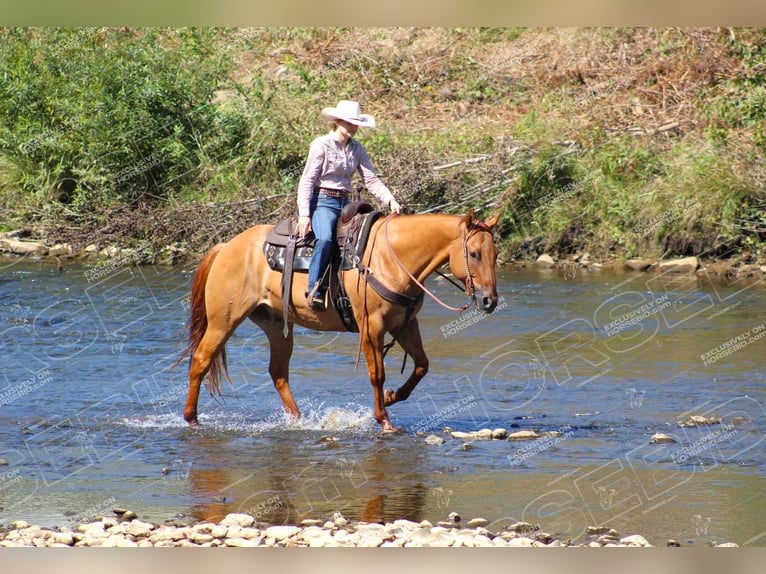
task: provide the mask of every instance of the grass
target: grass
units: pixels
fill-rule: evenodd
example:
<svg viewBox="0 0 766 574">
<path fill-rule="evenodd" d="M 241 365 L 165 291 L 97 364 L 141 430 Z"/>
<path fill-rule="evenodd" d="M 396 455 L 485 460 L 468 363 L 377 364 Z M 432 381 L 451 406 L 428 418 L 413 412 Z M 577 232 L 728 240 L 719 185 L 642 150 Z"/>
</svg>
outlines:
<svg viewBox="0 0 766 574">
<path fill-rule="evenodd" d="M 142 208 L 167 221 L 167 241 L 187 241 L 192 249 L 203 249 L 222 235 L 208 209 L 237 212 L 227 218 L 228 234 L 289 211 L 309 141 L 326 129 L 318 110 L 343 98 L 355 98 L 378 119 L 379 129 L 359 134 L 380 173 L 410 209 L 459 212 L 476 205 L 484 213 L 501 210 L 501 240 L 505 254 L 531 257 L 545 250 L 565 258 L 581 250 L 600 257 L 764 253 L 764 234 L 763 85 L 757 82 L 766 51 L 766 36 L 759 30 L 438 28 L 408 29 L 267 28 L 247 29 L 126 31 L 94 29 L 85 33 L 36 30 L 33 50 L 24 30 L 5 35 L 0 47 L 15 65 L 10 73 L 39 82 L 42 89 L 6 93 L 0 108 L 5 146 L 0 146 L 0 206 L 19 225 L 35 224 L 66 239 L 68 223 L 98 237 L 87 222 L 119 217 L 117 207 Z M 147 173 L 152 185 L 109 185 L 115 174 L 158 152 L 161 161 Z M 99 81 L 73 89 L 51 66 L 57 62 L 68 67 L 71 77 L 88 76 Z M 31 76 L 41 50 L 51 67 L 46 73 Z M 88 50 L 67 52 L 74 39 L 86 39 Z M 196 206 L 197 221 L 177 214 Z M 125 222 L 122 232 L 146 234 Z M 31 140 L 33 154 L 18 153 Z M 68 124 L 60 124 L 61 110 L 67 111 Z M 115 88 L 128 85 L 124 100 Z"/>
</svg>

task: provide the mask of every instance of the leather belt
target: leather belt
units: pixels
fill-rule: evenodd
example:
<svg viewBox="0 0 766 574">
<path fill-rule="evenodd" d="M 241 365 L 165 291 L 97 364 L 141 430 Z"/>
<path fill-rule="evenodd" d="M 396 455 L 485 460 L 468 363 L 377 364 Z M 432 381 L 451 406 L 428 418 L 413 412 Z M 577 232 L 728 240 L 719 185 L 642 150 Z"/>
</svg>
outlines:
<svg viewBox="0 0 766 574">
<path fill-rule="evenodd" d="M 330 198 L 347 198 L 350 193 L 344 190 L 339 190 L 324 188 L 319 188 L 319 193 L 324 195 Z"/>
</svg>

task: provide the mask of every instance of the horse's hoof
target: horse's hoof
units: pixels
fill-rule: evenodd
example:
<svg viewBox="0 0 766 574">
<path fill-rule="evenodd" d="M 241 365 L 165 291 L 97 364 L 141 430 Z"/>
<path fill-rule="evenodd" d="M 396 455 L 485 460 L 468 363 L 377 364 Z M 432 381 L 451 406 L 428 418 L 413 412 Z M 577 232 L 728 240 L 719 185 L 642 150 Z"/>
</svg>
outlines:
<svg viewBox="0 0 766 574">
<path fill-rule="evenodd" d="M 384 434 L 390 434 L 397 433 L 398 429 L 391 423 L 387 421 L 381 425 L 381 432 Z"/>
<path fill-rule="evenodd" d="M 386 389 L 384 392 L 384 406 L 388 406 L 396 402 L 396 392 L 390 389 Z"/>
<path fill-rule="evenodd" d="M 187 421 L 189 427 L 191 428 L 195 428 L 199 427 L 199 423 L 197 419 L 195 418 Z"/>
</svg>

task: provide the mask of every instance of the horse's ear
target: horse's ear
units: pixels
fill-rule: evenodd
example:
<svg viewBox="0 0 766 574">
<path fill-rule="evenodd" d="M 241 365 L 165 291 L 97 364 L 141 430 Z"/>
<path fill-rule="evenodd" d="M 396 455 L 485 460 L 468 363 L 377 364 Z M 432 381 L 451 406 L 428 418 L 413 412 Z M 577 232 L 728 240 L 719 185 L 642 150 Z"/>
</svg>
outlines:
<svg viewBox="0 0 766 574">
<path fill-rule="evenodd" d="M 475 217 L 474 214 L 474 209 L 470 208 L 464 217 L 464 222 L 466 226 L 467 229 L 470 229 L 474 224 Z"/>
<path fill-rule="evenodd" d="M 497 214 L 496 214 L 492 216 L 484 222 L 490 229 L 494 228 L 494 227 L 497 223 L 499 221 L 500 215 L 498 212 Z"/>
</svg>

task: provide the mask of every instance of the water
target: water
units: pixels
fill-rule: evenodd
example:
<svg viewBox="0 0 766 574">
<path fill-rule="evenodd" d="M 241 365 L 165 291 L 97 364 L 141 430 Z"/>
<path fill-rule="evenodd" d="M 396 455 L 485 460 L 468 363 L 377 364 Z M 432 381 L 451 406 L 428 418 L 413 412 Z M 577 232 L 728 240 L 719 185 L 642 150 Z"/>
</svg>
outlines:
<svg viewBox="0 0 766 574">
<path fill-rule="evenodd" d="M 272 523 L 294 523 L 340 510 L 347 518 L 372 521 L 402 519 L 439 521 L 455 510 L 466 519 L 479 516 L 490 520 L 490 529 L 518 520 L 534 522 L 550 533 L 581 541 L 587 525 L 609 525 L 623 534 L 643 533 L 652 543 L 730 541 L 748 545 L 766 545 L 764 358 L 766 290 L 761 280 L 723 282 L 636 274 L 503 269 L 499 275 L 500 304 L 494 315 L 455 315 L 428 301 L 418 317 L 432 369 L 407 402 L 389 408 L 393 423 L 405 432 L 382 437 L 372 415 L 370 385 L 363 365 L 356 371 L 357 335 L 297 330 L 291 386 L 304 418 L 287 420 L 268 376 L 265 337 L 251 324 L 242 325 L 228 344 L 233 387 L 225 386 L 223 399 L 200 398 L 200 429 L 188 429 L 181 415 L 186 392 L 185 363 L 172 367 L 183 347 L 190 269 L 68 265 L 62 274 L 46 263 L 0 261 L 0 460 L 0 522 L 22 519 L 48 526 L 77 523 L 121 507 L 133 509 L 146 521 L 219 519 L 229 512 L 249 512 Z M 441 432 L 444 426 L 463 431 L 500 427 L 515 430 L 558 431 L 559 436 L 528 442 L 456 440 Z M 387 359 L 388 388 L 400 386 L 402 353 L 393 349 Z M 721 424 L 686 429 L 677 423 L 694 415 L 721 418 Z M 463 299 L 452 286 L 431 280 L 436 293 L 455 304 Z M 656 431 L 674 436 L 676 444 L 649 444 Z M 443 445 L 426 445 L 423 438 L 431 432 L 447 438 Z"/>
</svg>

